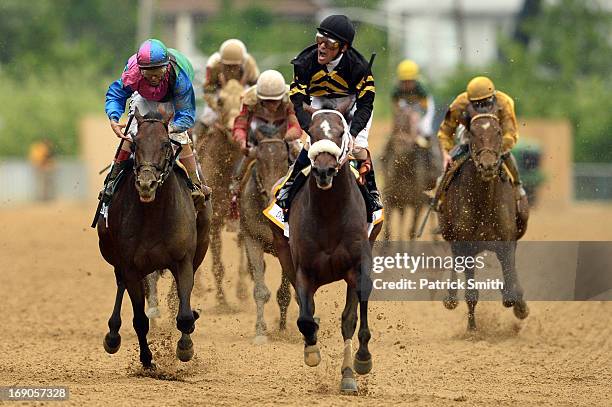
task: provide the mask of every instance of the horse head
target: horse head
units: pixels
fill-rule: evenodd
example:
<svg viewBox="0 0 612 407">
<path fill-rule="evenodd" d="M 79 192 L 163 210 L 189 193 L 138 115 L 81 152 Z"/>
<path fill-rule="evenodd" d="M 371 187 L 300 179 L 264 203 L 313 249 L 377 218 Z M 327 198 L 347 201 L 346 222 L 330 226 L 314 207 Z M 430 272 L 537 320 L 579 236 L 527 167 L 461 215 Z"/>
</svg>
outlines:
<svg viewBox="0 0 612 407">
<path fill-rule="evenodd" d="M 241 82 L 235 79 L 231 79 L 226 82 L 222 80 L 222 87 L 219 93 L 217 104 L 218 106 L 220 117 L 220 122 L 228 131 L 232 129 L 234 123 L 234 119 L 239 115 L 241 104 L 241 96 L 244 90 L 244 87 Z"/>
<path fill-rule="evenodd" d="M 416 103 L 410 103 L 400 102 L 396 109 L 394 117 L 394 135 L 397 142 L 395 147 L 397 152 L 406 152 L 410 151 L 416 147 L 421 145 L 419 140 L 423 138 L 418 127 L 420 120 L 424 113 L 422 108 Z"/>
<path fill-rule="evenodd" d="M 147 113 L 145 116 L 141 116 L 137 108 L 134 116 L 138 123 L 138 130 L 137 134 L 133 139 L 132 148 L 135 156 L 134 163 L 134 170 L 136 178 L 135 183 L 141 202 L 148 203 L 154 200 L 157 189 L 164 181 L 171 170 L 172 163 L 174 158 L 172 144 L 168 136 L 168 126 L 171 116 L 164 116 L 163 114 L 156 112 Z"/>
<path fill-rule="evenodd" d="M 492 180 L 497 176 L 502 160 L 502 130 L 497 115 L 490 113 L 477 113 L 470 104 L 468 107 L 468 113 L 471 117 L 470 124 L 470 139 L 469 144 L 471 157 L 480 175 L 483 180 Z"/>
<path fill-rule="evenodd" d="M 310 158 L 312 166 L 312 173 L 315 178 L 317 185 L 320 189 L 326 190 L 332 188 L 333 177 L 337 175 L 338 171 L 345 163 L 351 150 L 352 138 L 348 131 L 348 126 L 341 112 L 333 110 L 318 110 L 313 114 L 311 124 L 309 128 L 310 141 L 311 145 L 308 152 L 308 157 Z"/>
<path fill-rule="evenodd" d="M 284 140 L 281 127 L 270 124 L 261 124 L 255 130 L 255 145 L 254 152 L 257 165 L 255 179 L 258 190 L 269 202 L 270 195 L 274 184 L 287 172 L 288 166 L 288 150 L 286 142 Z"/>
</svg>

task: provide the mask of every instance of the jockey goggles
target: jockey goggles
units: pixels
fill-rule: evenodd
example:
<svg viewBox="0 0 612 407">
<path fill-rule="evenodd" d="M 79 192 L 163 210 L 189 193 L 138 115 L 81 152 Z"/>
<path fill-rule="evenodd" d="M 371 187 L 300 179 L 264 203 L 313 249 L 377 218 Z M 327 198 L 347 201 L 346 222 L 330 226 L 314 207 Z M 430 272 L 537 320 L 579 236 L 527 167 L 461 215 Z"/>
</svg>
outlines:
<svg viewBox="0 0 612 407">
<path fill-rule="evenodd" d="M 315 36 L 315 38 L 317 45 L 319 45 L 323 43 L 325 44 L 326 48 L 334 50 L 339 48 L 340 46 L 340 42 L 334 39 L 327 37 L 322 34 L 318 32 L 317 32 Z"/>
<path fill-rule="evenodd" d="M 153 68 L 149 68 L 145 69 L 141 68 L 140 72 L 143 77 L 148 80 L 155 80 L 153 79 L 161 80 L 166 73 L 167 69 L 167 65 L 165 66 L 157 67 Z"/>
</svg>

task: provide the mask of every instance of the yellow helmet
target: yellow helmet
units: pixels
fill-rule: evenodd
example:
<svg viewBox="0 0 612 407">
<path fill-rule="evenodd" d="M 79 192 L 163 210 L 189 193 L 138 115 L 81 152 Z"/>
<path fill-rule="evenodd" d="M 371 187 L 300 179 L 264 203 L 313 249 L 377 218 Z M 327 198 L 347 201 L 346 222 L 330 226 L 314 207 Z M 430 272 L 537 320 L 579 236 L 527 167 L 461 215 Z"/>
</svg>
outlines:
<svg viewBox="0 0 612 407">
<path fill-rule="evenodd" d="M 419 67 L 413 60 L 406 59 L 399 64 L 397 68 L 397 76 L 399 80 L 414 80 L 418 78 L 419 72 Z"/>
<path fill-rule="evenodd" d="M 220 48 L 221 62 L 225 64 L 232 65 L 240 65 L 243 63 L 246 56 L 246 48 L 243 42 L 237 39 L 229 39 L 222 44 Z"/>
<path fill-rule="evenodd" d="M 467 91 L 468 99 L 472 101 L 484 99 L 493 96 L 495 92 L 495 87 L 492 81 L 488 77 L 482 76 L 478 76 L 469 81 L 467 87 Z"/>
</svg>

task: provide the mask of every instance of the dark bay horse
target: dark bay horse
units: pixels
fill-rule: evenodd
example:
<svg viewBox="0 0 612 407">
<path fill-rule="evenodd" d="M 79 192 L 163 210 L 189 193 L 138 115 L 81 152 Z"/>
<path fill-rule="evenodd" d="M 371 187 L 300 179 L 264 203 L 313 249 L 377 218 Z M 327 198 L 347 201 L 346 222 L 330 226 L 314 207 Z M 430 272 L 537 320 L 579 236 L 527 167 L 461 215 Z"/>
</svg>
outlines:
<svg viewBox="0 0 612 407">
<path fill-rule="evenodd" d="M 239 113 L 241 100 L 241 95 L 244 90 L 244 85 L 238 80 L 232 79 L 226 82 L 223 80 L 221 92 L 219 93 L 217 110 L 219 117 L 217 122 L 207 134 L 202 134 L 201 125 L 196 125 L 193 132 L 197 134 L 197 151 L 203 171 L 207 178 L 208 186 L 212 188 L 213 194 L 213 216 L 211 226 L 211 244 L 213 271 L 217 288 L 217 298 L 221 306 L 227 305 L 223 285 L 225 270 L 222 258 L 222 249 L 221 232 L 229 215 L 231 195 L 229 189 L 234 169 L 241 156 L 239 145 L 232 140 L 231 133 L 234 120 Z M 246 270 L 241 261 L 239 269 L 238 296 L 246 298 L 246 287 L 244 281 Z M 241 236 L 238 236 L 238 243 L 241 247 Z"/>
<path fill-rule="evenodd" d="M 211 207 L 210 200 L 206 204 L 206 210 L 196 213 L 189 189 L 184 179 L 174 169 L 175 154 L 167 131 L 168 120 L 157 113 L 151 113 L 143 117 L 136 110 L 135 117 L 138 122 L 138 135 L 133 139 L 134 161 L 134 171 L 129 173 L 114 195 L 108 211 L 108 222 L 98 221 L 99 246 L 104 259 L 114 267 L 117 286 L 115 305 L 108 323 L 109 331 L 104 339 L 104 348 L 109 353 L 116 353 L 120 349 L 121 304 L 126 287 L 131 300 L 133 311 L 133 325 L 138 337 L 140 349 L 140 360 L 145 368 L 153 368 L 152 357 L 147 340 L 149 321 L 144 311 L 145 299 L 143 278 L 156 270 L 168 269 L 172 272 L 177 286 L 179 301 L 177 327 L 183 334 L 177 345 L 176 354 L 181 361 L 189 361 L 193 355 L 193 345 L 190 335 L 194 330 L 199 314 L 191 308 L 190 301 L 195 271 L 202 262 L 208 248 Z"/>
<path fill-rule="evenodd" d="M 368 324 L 368 301 L 372 286 L 371 273 L 372 257 L 372 244 L 382 227 L 380 223 L 375 226 L 369 238 L 365 203 L 346 156 L 351 137 L 343 116 L 335 110 L 321 110 L 314 113 L 309 132 L 312 144 L 308 152 L 313 167 L 306 183 L 297 193 L 292 203 L 288 222 L 290 234 L 289 241 L 285 238 L 280 228 L 273 226 L 274 242 L 281 263 L 296 291 L 299 304 L 299 316 L 297 324 L 305 340 L 304 359 L 307 366 L 317 366 L 321 359 L 317 341 L 318 322 L 314 318 L 315 307 L 314 295 L 319 287 L 342 279 L 347 283 L 346 302 L 342 317 L 341 329 L 344 341 L 344 357 L 341 369 L 342 376 L 341 392 L 357 393 L 357 384 L 354 373 L 368 374 L 372 367 L 372 360 L 368 345 L 371 336 Z M 353 359 L 352 350 L 352 339 L 357 323 L 357 308 L 358 304 L 360 313 L 359 348 Z"/>
<path fill-rule="evenodd" d="M 422 210 L 427 206 L 429 199 L 425 191 L 434 186 L 437 176 L 432 154 L 431 147 L 427 145 L 427 140 L 419 133 L 418 124 L 422 115 L 417 106 L 407 103 L 399 106 L 395 113 L 393 131 L 387 142 L 382 159 L 385 183 L 383 194 L 385 201 L 386 218 L 384 232 L 385 241 L 391 239 L 391 216 L 395 209 L 399 210 L 400 218 L 400 225 L 404 224 L 405 211 L 411 206 L 413 216 L 408 238 L 413 241 L 416 237 L 418 222 Z"/>
<path fill-rule="evenodd" d="M 449 242 L 454 256 L 475 256 L 485 250 L 494 251 L 503 269 L 504 287 L 501 291 L 503 306 L 512 307 L 517 318 L 524 319 L 529 313 L 527 305 L 523 298 L 523 291 L 519 283 L 515 267 L 516 241 L 522 237 L 526 230 L 528 214 L 517 213 L 517 199 L 513 184 L 505 175 L 502 168 L 502 133 L 497 115 L 487 113 L 477 114 L 473 109 L 469 111 L 471 118 L 469 136 L 469 159 L 456 171 L 440 206 L 440 225 L 443 238 Z M 468 329 L 472 330 L 476 328 L 474 312 L 478 299 L 478 290 L 468 288 L 464 294 L 468 307 Z M 450 290 L 443 304 L 449 309 L 454 309 L 457 305 L 457 290 Z M 475 272 L 474 267 L 466 267 L 465 280 L 474 279 Z M 456 273 L 452 271 L 451 279 L 456 279 Z"/>
<path fill-rule="evenodd" d="M 287 173 L 289 155 L 288 146 L 283 137 L 283 128 L 268 124 L 262 124 L 255 129 L 256 146 L 251 149 L 255 155 L 255 160 L 246 176 L 246 181 L 241 189 L 240 198 L 240 225 L 246 250 L 248 267 L 253 277 L 254 283 L 254 289 L 253 293 L 257 308 L 256 334 L 254 342 L 260 344 L 267 342 L 264 308 L 270 297 L 270 292 L 265 283 L 265 270 L 264 253 L 276 255 L 273 245 L 272 232 L 265 217 L 262 212 L 270 202 L 272 188 L 275 182 Z M 284 330 L 286 326 L 287 311 L 290 301 L 290 290 L 286 272 L 282 272 L 282 282 L 277 292 L 277 299 L 280 309 L 280 331 Z"/>
</svg>

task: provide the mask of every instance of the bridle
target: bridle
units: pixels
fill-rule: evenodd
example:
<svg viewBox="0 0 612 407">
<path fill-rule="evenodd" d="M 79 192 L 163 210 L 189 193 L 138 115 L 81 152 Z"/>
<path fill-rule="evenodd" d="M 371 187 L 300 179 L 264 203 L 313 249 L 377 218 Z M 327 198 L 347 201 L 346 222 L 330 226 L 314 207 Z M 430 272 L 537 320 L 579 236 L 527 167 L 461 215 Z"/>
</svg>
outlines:
<svg viewBox="0 0 612 407">
<path fill-rule="evenodd" d="M 497 159 L 495 166 L 495 173 L 497 170 L 501 165 L 502 161 L 502 156 L 499 152 L 494 150 L 490 148 L 482 148 L 476 151 L 474 151 L 471 147 L 472 144 L 470 142 L 470 156 L 473 162 L 477 165 L 478 161 L 477 158 L 483 153 L 488 152 L 494 155 Z M 481 113 L 476 115 L 470 119 L 470 135 L 474 135 L 471 130 L 473 121 L 480 119 L 485 118 L 493 119 L 499 127 L 499 119 L 497 115 L 490 113 Z"/>
<path fill-rule="evenodd" d="M 145 161 L 141 163 L 138 162 L 136 153 L 137 143 L 134 139 L 132 145 L 132 151 L 134 154 L 134 164 L 133 169 L 137 179 L 141 171 L 148 171 L 154 174 L 155 180 L 157 187 L 161 187 L 173 169 L 175 163 L 182 149 L 182 145 L 178 142 L 169 138 L 168 141 L 164 143 L 164 158 L 162 164 Z M 141 119 L 141 122 L 158 122 L 164 124 L 165 129 L 168 130 L 167 124 L 163 120 L 150 118 Z M 173 143 L 177 148 L 176 152 L 173 152 Z"/>
</svg>

